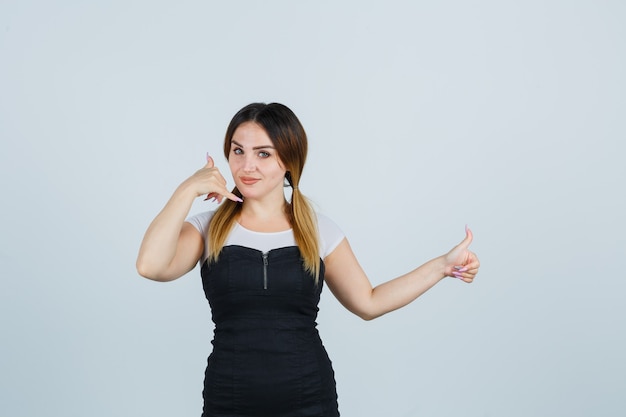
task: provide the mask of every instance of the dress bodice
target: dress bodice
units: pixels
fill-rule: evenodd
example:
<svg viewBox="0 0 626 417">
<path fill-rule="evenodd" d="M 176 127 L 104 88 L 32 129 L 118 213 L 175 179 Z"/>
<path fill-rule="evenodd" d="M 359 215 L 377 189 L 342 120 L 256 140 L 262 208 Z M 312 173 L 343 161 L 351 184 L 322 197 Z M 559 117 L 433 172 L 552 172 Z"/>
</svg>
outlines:
<svg viewBox="0 0 626 417">
<path fill-rule="evenodd" d="M 271 250 L 265 253 L 247 247 L 234 245 L 224 247 L 217 261 L 211 263 L 205 261 L 201 270 L 204 291 L 211 308 L 214 322 L 218 327 L 223 321 L 238 318 L 262 318 L 266 317 L 299 319 L 314 322 L 317 316 L 319 300 L 323 285 L 324 265 L 321 261 L 320 276 L 318 281 L 304 270 L 299 249 L 295 246 L 285 247 Z"/>
<path fill-rule="evenodd" d="M 297 246 L 282 247 L 265 252 L 243 246 L 231 245 L 224 247 L 216 261 L 203 263 L 201 270 L 204 291 L 209 302 L 215 324 L 212 353 L 209 357 L 205 377 L 203 417 L 259 416 L 290 417 L 297 415 L 304 417 L 338 417 L 337 397 L 332 366 L 318 333 L 315 322 L 323 283 L 324 265 L 322 261 L 319 281 L 306 272 Z"/>
</svg>

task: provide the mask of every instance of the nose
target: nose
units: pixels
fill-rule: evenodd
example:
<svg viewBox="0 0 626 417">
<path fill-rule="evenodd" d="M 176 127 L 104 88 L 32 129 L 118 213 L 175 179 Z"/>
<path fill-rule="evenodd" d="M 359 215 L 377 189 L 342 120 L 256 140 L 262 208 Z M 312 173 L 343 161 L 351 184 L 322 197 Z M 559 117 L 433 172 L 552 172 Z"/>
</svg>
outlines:
<svg viewBox="0 0 626 417">
<path fill-rule="evenodd" d="M 244 164 L 243 168 L 245 172 L 251 172 L 255 170 L 256 168 L 256 162 L 253 154 L 249 153 L 245 155 Z"/>
</svg>

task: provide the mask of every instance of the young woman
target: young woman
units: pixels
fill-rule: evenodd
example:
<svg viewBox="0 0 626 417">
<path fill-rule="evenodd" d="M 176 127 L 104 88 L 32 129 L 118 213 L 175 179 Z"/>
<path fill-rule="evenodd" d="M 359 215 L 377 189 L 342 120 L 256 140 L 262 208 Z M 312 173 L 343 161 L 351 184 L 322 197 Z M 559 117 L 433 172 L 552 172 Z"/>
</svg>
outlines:
<svg viewBox="0 0 626 417">
<path fill-rule="evenodd" d="M 341 231 L 331 220 L 313 210 L 298 188 L 307 153 L 307 136 L 295 114 L 283 104 L 253 103 L 240 110 L 232 120 L 225 135 L 224 150 L 236 187 L 230 192 L 227 182 L 208 155 L 206 165 L 181 184 L 147 230 L 139 252 L 136 268 L 143 277 L 159 281 L 170 281 L 184 275 L 200 261 L 203 287 L 210 305 L 215 326 L 212 352 L 205 372 L 203 416 L 339 416 L 333 369 L 316 329 L 317 306 L 324 282 L 347 309 L 365 320 L 370 320 L 410 303 L 445 277 L 456 277 L 470 284 L 478 272 L 479 262 L 475 254 L 468 250 L 473 236 L 468 228 L 464 240 L 449 252 L 426 263 L 413 271 L 373 288 Z M 217 210 L 187 218 L 193 200 L 203 194 L 221 204 Z M 285 200 L 284 183 L 293 188 L 291 202 Z"/>
</svg>

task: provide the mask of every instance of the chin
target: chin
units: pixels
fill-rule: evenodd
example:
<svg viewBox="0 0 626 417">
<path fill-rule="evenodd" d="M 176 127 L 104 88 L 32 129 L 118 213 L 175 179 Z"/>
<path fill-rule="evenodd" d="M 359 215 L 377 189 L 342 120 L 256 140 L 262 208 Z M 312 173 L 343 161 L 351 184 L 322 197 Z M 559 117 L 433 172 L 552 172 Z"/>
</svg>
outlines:
<svg viewBox="0 0 626 417">
<path fill-rule="evenodd" d="M 248 198 L 250 199 L 259 197 L 259 193 L 255 192 L 252 190 L 244 188 L 238 187 L 238 189 L 244 199 Z"/>
</svg>

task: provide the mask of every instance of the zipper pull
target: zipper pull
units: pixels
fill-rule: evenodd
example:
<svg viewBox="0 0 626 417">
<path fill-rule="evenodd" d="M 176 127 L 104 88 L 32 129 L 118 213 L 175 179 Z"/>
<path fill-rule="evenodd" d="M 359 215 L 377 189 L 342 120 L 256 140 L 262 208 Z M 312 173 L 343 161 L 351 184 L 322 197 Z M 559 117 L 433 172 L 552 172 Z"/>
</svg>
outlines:
<svg viewBox="0 0 626 417">
<path fill-rule="evenodd" d="M 264 290 L 267 290 L 268 284 L 267 270 L 268 262 L 268 253 L 264 253 L 262 254 L 263 262 L 263 286 Z"/>
</svg>

